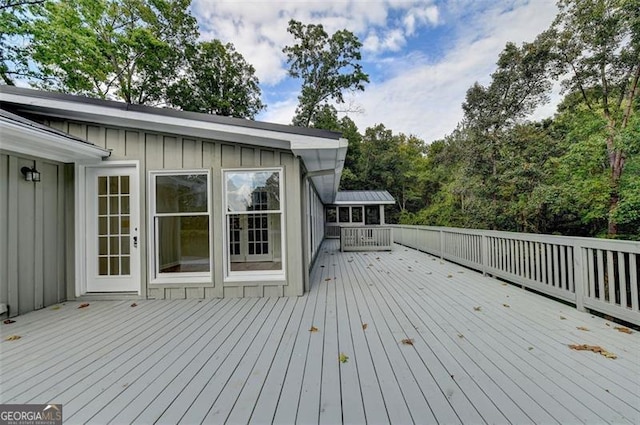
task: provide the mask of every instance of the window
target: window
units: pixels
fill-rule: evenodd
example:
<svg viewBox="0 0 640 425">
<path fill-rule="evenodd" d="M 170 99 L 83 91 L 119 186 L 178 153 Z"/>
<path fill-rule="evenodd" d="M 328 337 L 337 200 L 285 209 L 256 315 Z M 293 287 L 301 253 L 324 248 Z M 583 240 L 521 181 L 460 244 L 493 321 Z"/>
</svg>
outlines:
<svg viewBox="0 0 640 425">
<path fill-rule="evenodd" d="M 380 218 L 380 208 L 377 204 L 373 206 L 367 206 L 365 212 L 365 224 L 368 225 L 379 225 L 381 221 Z"/>
<path fill-rule="evenodd" d="M 338 210 L 338 218 L 340 223 L 349 223 L 350 221 L 350 208 L 348 207 L 339 207 Z"/>
<path fill-rule="evenodd" d="M 281 181 L 282 169 L 268 169 L 266 170 L 225 170 L 223 178 L 224 183 L 227 272 L 228 277 L 243 275 L 270 275 L 282 277 L 283 268 L 283 230 L 284 226 L 283 205 L 283 191 Z"/>
<path fill-rule="evenodd" d="M 153 226 L 150 233 L 153 242 L 149 245 L 153 248 L 152 275 L 155 283 L 169 283 L 178 276 L 183 282 L 185 278 L 196 278 L 192 281 L 202 281 L 198 277 L 209 277 L 211 269 L 210 228 L 210 216 L 209 193 L 210 181 L 208 171 L 159 171 L 150 173 L 150 202 Z"/>
<path fill-rule="evenodd" d="M 337 221 L 337 216 L 336 207 L 327 207 L 326 210 L 326 222 L 329 223 L 336 223 Z"/>
<path fill-rule="evenodd" d="M 351 222 L 354 223 L 362 223 L 363 221 L 363 207 L 351 207 Z"/>
</svg>

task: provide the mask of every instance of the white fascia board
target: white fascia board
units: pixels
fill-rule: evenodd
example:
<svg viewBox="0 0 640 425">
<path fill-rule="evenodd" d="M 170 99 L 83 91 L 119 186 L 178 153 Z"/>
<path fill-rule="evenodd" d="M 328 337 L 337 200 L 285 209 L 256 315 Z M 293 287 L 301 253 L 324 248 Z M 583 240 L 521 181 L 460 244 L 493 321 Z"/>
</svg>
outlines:
<svg viewBox="0 0 640 425">
<path fill-rule="evenodd" d="M 0 149 L 12 152 L 56 161 L 66 163 L 71 163 L 79 161 L 99 161 L 109 156 L 111 152 L 102 148 L 78 141 L 74 141 L 63 136 L 47 132 L 39 129 L 21 125 L 18 123 L 6 120 L 0 120 L 0 132 L 1 136 L 0 145 Z"/>
</svg>

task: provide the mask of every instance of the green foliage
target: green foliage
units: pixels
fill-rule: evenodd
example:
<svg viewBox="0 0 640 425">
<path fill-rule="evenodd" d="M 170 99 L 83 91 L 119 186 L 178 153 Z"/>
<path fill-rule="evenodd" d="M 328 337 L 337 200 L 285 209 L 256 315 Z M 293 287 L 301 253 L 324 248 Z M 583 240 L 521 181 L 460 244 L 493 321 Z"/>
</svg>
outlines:
<svg viewBox="0 0 640 425">
<path fill-rule="evenodd" d="M 292 46 L 287 46 L 282 50 L 287 56 L 287 61 L 289 65 L 289 76 L 302 79 L 301 93 L 298 98 L 299 102 L 293 121 L 294 125 L 307 127 L 313 126 L 326 105 L 331 101 L 340 104 L 344 103 L 344 92 L 350 90 L 364 90 L 364 84 L 369 82 L 368 75 L 362 71 L 360 49 L 362 45 L 354 34 L 346 30 L 341 30 L 329 36 L 322 26 L 312 24 L 306 25 L 293 19 L 289 21 L 288 32 L 292 34 L 297 43 Z"/>
<path fill-rule="evenodd" d="M 185 71 L 181 77 L 167 89 L 167 100 L 170 105 L 187 111 L 198 112 L 244 118 L 252 118 L 265 107 L 259 98 L 261 93 L 258 79 L 255 75 L 255 68 L 246 62 L 230 42 L 226 45 L 217 40 L 206 42 L 200 42 L 191 48 L 187 50 L 187 65 Z"/>
<path fill-rule="evenodd" d="M 51 0 L 35 4 L 27 4 L 0 12 L 0 44 L 1 49 L 0 75 L 6 84 L 12 84 L 15 78 L 27 79 L 32 85 L 44 89 L 101 98 L 119 99 L 129 103 L 174 106 L 185 110 L 251 118 L 264 107 L 260 100 L 260 91 L 254 69 L 230 44 L 224 45 L 217 40 L 196 43 L 199 33 L 195 19 L 188 10 L 191 0 Z"/>
<path fill-rule="evenodd" d="M 157 103 L 163 100 L 164 86 L 175 77 L 184 56 L 184 48 L 194 42 L 198 34 L 195 20 L 188 11 L 189 0 L 68 0 L 64 1 L 51 1 L 27 8 L 18 31 L 26 42 L 20 54 L 31 59 L 20 64 L 23 73 L 29 75 L 37 81 L 36 85 L 42 88 L 103 98 L 116 97 L 131 103 Z"/>
</svg>

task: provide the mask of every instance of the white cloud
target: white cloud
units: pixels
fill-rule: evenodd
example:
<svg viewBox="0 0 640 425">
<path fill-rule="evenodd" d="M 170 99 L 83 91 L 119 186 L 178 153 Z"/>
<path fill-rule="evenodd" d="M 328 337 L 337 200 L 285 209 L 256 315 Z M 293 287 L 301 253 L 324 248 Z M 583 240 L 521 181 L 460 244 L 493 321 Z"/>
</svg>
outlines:
<svg viewBox="0 0 640 425">
<path fill-rule="evenodd" d="M 357 34 L 362 42 L 372 83 L 349 99 L 364 109 L 364 113 L 351 116 L 361 129 L 381 122 L 395 132 L 414 134 L 429 142 L 450 133 L 462 117 L 461 105 L 467 89 L 477 80 L 484 84 L 489 83 L 498 55 L 508 40 L 518 43 L 532 40 L 550 24 L 557 11 L 553 0 L 505 0 L 485 1 L 465 0 L 421 1 L 399 0 L 268 1 L 194 0 L 192 8 L 200 24 L 203 38 L 218 38 L 225 42 L 232 42 L 240 53 L 255 67 L 269 107 L 258 119 L 290 124 L 297 102 L 297 93 L 289 91 L 272 95 L 273 87 L 281 87 L 286 80 L 285 57 L 281 49 L 294 40 L 286 31 L 288 20 L 292 18 L 308 23 L 322 23 L 329 33 L 345 28 Z M 434 28 L 446 29 L 447 39 L 420 39 L 421 46 L 415 47 L 411 42 L 418 39 L 422 32 Z M 539 114 L 550 113 L 554 106 L 540 109 Z M 435 48 L 441 51 L 437 56 L 431 51 Z M 417 50 L 408 51 L 408 46 Z"/>
</svg>

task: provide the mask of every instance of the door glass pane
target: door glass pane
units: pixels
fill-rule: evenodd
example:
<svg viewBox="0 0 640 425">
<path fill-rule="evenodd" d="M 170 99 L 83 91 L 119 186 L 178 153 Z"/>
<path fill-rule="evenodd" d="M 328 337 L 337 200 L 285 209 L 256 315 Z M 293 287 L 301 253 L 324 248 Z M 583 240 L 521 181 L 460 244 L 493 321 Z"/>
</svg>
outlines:
<svg viewBox="0 0 640 425">
<path fill-rule="evenodd" d="M 98 178 L 98 194 L 101 195 L 106 195 L 107 193 L 107 177 L 103 176 L 99 177 Z"/>
<path fill-rule="evenodd" d="M 130 257 L 128 256 L 125 256 L 121 257 L 121 274 L 124 275 L 129 275 L 130 273 Z"/>
<path fill-rule="evenodd" d="M 121 176 L 120 180 L 121 188 L 120 193 L 123 194 L 130 194 L 130 180 L 129 176 Z"/>
<path fill-rule="evenodd" d="M 130 261 L 128 257 L 130 249 L 130 236 L 120 237 L 121 233 L 128 235 L 130 231 L 130 218 L 128 214 L 129 204 L 129 176 L 99 176 L 97 181 L 98 189 L 97 234 L 98 242 L 98 274 L 102 276 L 117 276 L 130 274 Z M 121 211 L 125 208 L 124 198 L 126 198 L 126 205 L 127 215 L 123 215 Z M 123 261 L 124 256 L 127 256 L 125 268 Z M 120 192 L 126 191 L 125 196 Z"/>
</svg>

